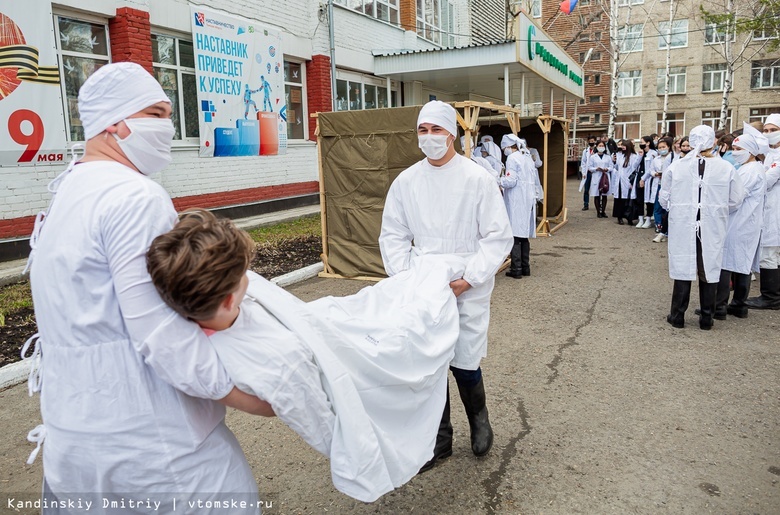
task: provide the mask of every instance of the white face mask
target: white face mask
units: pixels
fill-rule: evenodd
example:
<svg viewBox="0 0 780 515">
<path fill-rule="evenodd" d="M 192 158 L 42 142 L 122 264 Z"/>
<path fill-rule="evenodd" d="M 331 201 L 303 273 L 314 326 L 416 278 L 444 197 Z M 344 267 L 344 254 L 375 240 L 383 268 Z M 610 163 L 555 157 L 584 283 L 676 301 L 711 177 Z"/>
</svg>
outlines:
<svg viewBox="0 0 780 515">
<path fill-rule="evenodd" d="M 503 152 L 505 156 L 510 156 L 513 152 L 511 148 L 509 147 L 508 147 L 504 149 Z"/>
<path fill-rule="evenodd" d="M 124 121 L 132 134 L 121 140 L 115 132 L 113 135 L 122 151 L 132 164 L 144 175 L 151 175 L 157 173 L 166 167 L 171 161 L 171 145 L 175 132 L 171 119 L 149 118 L 129 118 Z"/>
<path fill-rule="evenodd" d="M 749 160 L 751 155 L 749 151 L 742 149 L 744 150 L 733 150 L 731 155 L 735 163 L 741 165 L 745 163 Z"/>
<path fill-rule="evenodd" d="M 669 152 L 668 149 L 660 149 L 662 150 L 658 150 L 658 151 L 661 156 L 666 156 L 668 153 Z"/>
<path fill-rule="evenodd" d="M 605 147 L 597 147 L 597 152 L 600 153 L 604 153 L 605 151 Z"/>
<path fill-rule="evenodd" d="M 766 133 L 764 134 L 766 137 L 770 145 L 773 146 L 779 143 L 780 143 L 780 131 L 776 131 L 771 133 Z"/>
<path fill-rule="evenodd" d="M 431 159 L 436 160 L 443 158 L 448 151 L 449 145 L 447 142 L 448 136 L 444 135 L 423 134 L 418 136 L 418 146 L 427 157 Z"/>
</svg>

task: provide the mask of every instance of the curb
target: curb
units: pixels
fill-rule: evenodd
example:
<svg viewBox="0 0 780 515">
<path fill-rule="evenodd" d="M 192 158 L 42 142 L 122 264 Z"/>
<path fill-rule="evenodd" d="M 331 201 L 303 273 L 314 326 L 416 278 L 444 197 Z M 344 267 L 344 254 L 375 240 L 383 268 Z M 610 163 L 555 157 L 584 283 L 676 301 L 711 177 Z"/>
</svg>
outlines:
<svg viewBox="0 0 780 515">
<path fill-rule="evenodd" d="M 27 379 L 29 372 L 29 364 L 23 361 L 20 361 L 0 367 L 0 390 L 20 384 Z M 320 272 L 324 270 L 324 265 L 321 263 L 317 263 L 274 278 L 269 281 L 280 287 L 289 286 L 307 280 L 316 276 Z"/>
</svg>

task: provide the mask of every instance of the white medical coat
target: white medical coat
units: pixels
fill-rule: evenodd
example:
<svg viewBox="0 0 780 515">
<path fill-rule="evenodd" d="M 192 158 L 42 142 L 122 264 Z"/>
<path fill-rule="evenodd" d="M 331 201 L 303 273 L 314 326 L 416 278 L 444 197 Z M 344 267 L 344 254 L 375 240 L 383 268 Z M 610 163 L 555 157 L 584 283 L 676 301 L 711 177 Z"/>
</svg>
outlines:
<svg viewBox="0 0 780 515">
<path fill-rule="evenodd" d="M 409 268 L 412 256 L 424 254 L 457 254 L 466 257 L 466 265 L 463 277 L 472 287 L 457 298 L 460 313 L 460 334 L 452 366 L 469 370 L 476 370 L 487 349 L 487 332 L 489 321 L 490 297 L 493 287 L 495 274 L 512 247 L 513 239 L 507 213 L 494 179 L 478 165 L 462 156 L 457 155 L 442 167 L 434 167 L 425 159 L 405 170 L 392 183 L 385 202 L 379 244 L 386 272 L 391 276 Z"/>
<path fill-rule="evenodd" d="M 492 163 L 486 158 L 474 154 L 471 158 L 472 160 L 486 170 L 495 180 L 498 185 L 499 182 L 499 178 L 501 170 L 496 170 Z"/>
<path fill-rule="evenodd" d="M 762 229 L 761 242 L 762 247 L 776 247 L 780 246 L 780 151 L 776 150 L 771 154 L 775 161 L 770 163 L 766 172 L 766 195 L 764 209 L 764 217 Z"/>
<path fill-rule="evenodd" d="M 655 203 L 658 195 L 663 174 L 668 168 L 672 161 L 670 153 L 665 156 L 656 155 L 651 159 L 647 160 L 645 166 L 645 173 L 642 177 L 644 184 L 644 203 Z"/>
<path fill-rule="evenodd" d="M 727 237 L 725 243 L 722 268 L 726 270 L 743 274 L 749 274 L 755 263 L 757 269 L 761 230 L 764 214 L 764 202 L 766 194 L 766 179 L 763 163 L 754 161 L 741 166 L 737 171 L 745 190 L 745 197 L 741 206 L 735 211 L 730 213 Z"/>
<path fill-rule="evenodd" d="M 543 163 L 543 162 L 540 157 L 540 155 L 537 149 L 530 147 L 526 147 L 529 152 L 535 167 L 538 168 L 542 167 Z"/>
<path fill-rule="evenodd" d="M 430 255 L 414 258 L 409 269 L 347 298 L 326 297 L 307 304 L 250 271 L 250 283 L 237 320 L 229 329 L 212 334 L 211 339 L 221 359 L 239 387 L 271 403 L 277 416 L 314 448 L 330 458 L 332 481 L 338 490 L 367 503 L 410 480 L 431 457 L 446 397 L 448 369 L 459 333 L 459 316 L 456 301 L 448 282 L 463 273 L 463 262 Z"/>
<path fill-rule="evenodd" d="M 507 159 L 505 175 L 500 178 L 500 184 L 504 190 L 504 201 L 514 237 L 525 238 L 536 238 L 536 214 L 537 200 L 543 199 L 543 191 L 539 179 L 538 172 L 530 155 L 515 150 Z"/>
<path fill-rule="evenodd" d="M 619 152 L 613 165 L 611 176 L 611 189 L 610 194 L 617 198 L 624 199 L 635 198 L 635 191 L 629 179 L 630 175 L 638 169 L 640 162 L 642 158 L 636 154 L 631 154 L 629 158 L 629 162 L 627 166 L 625 164 L 625 157 L 623 153 Z"/>
<path fill-rule="evenodd" d="M 723 252 L 728 226 L 729 214 L 740 206 L 744 197 L 744 190 L 741 180 L 733 166 L 718 157 L 705 158 L 705 170 L 703 180 L 699 177 L 698 158 L 688 157 L 674 161 L 662 178 L 662 186 L 659 196 L 659 204 L 669 212 L 669 235 L 668 253 L 670 278 L 677 280 L 693 281 L 697 275 L 696 238 L 700 237 L 706 279 L 708 283 L 718 283 L 723 259 Z M 701 212 L 701 219 L 698 223 L 696 218 L 699 208 Z M 699 204 L 699 192 L 702 188 L 701 199 Z"/>
<path fill-rule="evenodd" d="M 603 174 L 606 173 L 610 176 L 610 172 L 596 171 L 597 168 L 612 170 L 613 166 L 612 159 L 606 152 L 600 155 L 596 151 L 589 158 L 587 168 L 591 173 L 590 195 L 595 197 L 609 194 L 609 191 L 605 193 L 599 193 L 599 183 Z"/>
<path fill-rule="evenodd" d="M 176 493 L 241 492 L 257 499 L 257 483 L 234 436 L 224 424 L 225 407 L 212 400 L 226 396 L 234 386 L 209 342 L 197 326 L 174 313 L 161 301 L 147 273 L 145 254 L 153 238 L 172 227 L 177 215 L 164 188 L 140 173 L 113 161 L 78 163 L 60 184 L 36 245 L 31 270 L 32 291 L 41 342 L 41 412 L 46 435 L 43 451 L 44 479 L 54 494 L 66 492 L 134 494 L 145 498 L 161 492 L 167 501 Z"/>
</svg>

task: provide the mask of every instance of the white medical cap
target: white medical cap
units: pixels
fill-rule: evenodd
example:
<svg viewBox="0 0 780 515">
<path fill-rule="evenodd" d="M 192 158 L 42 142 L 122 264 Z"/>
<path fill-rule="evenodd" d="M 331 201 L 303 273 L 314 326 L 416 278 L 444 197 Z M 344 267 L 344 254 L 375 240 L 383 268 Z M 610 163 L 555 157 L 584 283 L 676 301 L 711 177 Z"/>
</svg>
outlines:
<svg viewBox="0 0 780 515">
<path fill-rule="evenodd" d="M 162 101 L 170 103 L 169 99 L 159 84 L 151 74 L 138 64 L 129 62 L 105 64 L 89 77 L 78 91 L 78 110 L 85 134 L 86 141 L 103 132 L 107 128 L 148 107 Z"/>
<path fill-rule="evenodd" d="M 456 110 L 450 105 L 441 101 L 434 100 L 425 104 L 422 108 L 418 116 L 417 127 L 424 123 L 428 123 L 440 126 L 454 136 L 458 135 Z"/>
<path fill-rule="evenodd" d="M 501 145 L 500 145 L 502 149 L 513 146 L 517 146 L 519 149 L 522 145 L 521 140 L 514 134 L 507 134 L 502 137 L 501 141 Z"/>
<path fill-rule="evenodd" d="M 764 122 L 765 126 L 767 124 L 771 124 L 776 126 L 780 129 L 780 114 L 776 113 L 773 113 L 769 115 L 768 116 Z"/>
<path fill-rule="evenodd" d="M 480 140 L 481 143 L 488 142 L 494 142 L 494 140 L 492 136 L 490 135 L 483 135 Z"/>
<path fill-rule="evenodd" d="M 692 148 L 690 155 L 695 156 L 699 155 L 702 149 L 707 150 L 712 148 L 715 142 L 715 131 L 711 126 L 705 125 L 698 125 L 692 130 L 689 137 L 689 142 Z"/>
<path fill-rule="evenodd" d="M 769 150 L 769 144 L 767 138 L 756 129 L 750 125 L 743 122 L 743 134 L 739 136 L 733 141 L 732 145 L 736 145 L 746 150 L 751 154 L 755 156 L 762 154 L 766 154 Z"/>
</svg>

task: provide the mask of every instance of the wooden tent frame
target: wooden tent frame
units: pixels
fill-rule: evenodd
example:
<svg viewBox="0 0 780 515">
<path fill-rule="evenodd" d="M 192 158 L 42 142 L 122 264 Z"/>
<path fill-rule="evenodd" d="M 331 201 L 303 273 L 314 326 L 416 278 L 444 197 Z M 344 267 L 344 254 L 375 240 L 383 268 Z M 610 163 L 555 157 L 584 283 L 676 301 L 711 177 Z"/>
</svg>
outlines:
<svg viewBox="0 0 780 515">
<path fill-rule="evenodd" d="M 566 206 L 566 160 L 564 155 L 562 179 L 563 183 L 562 196 L 562 211 L 551 221 L 547 215 L 548 158 L 549 154 L 548 143 L 548 136 L 555 120 L 563 125 L 564 135 L 564 153 L 568 146 L 569 119 L 546 115 L 540 115 L 535 119 L 544 135 L 543 175 L 542 184 L 544 195 L 541 220 L 537 227 L 537 237 L 549 237 L 568 222 L 568 210 Z M 479 120 L 482 110 L 497 113 L 504 116 L 512 132 L 516 134 L 521 132 L 521 110 L 511 106 L 494 104 L 487 102 L 464 101 L 452 103 L 456 109 L 457 121 L 465 133 L 465 155 L 470 157 L 472 150 L 472 133 L 478 132 Z M 328 237 L 326 197 L 324 183 L 324 173 L 322 163 L 322 148 L 318 113 L 309 115 L 317 120 L 315 131 L 317 139 L 319 194 L 321 217 L 322 243 L 323 252 L 320 256 L 325 269 L 317 275 L 323 278 L 343 278 L 376 282 L 381 281 L 381 277 L 366 276 L 346 277 L 335 272 L 328 264 Z M 496 273 L 506 270 L 510 262 L 508 257 Z M 457 111 L 463 109 L 463 116 Z"/>
</svg>

